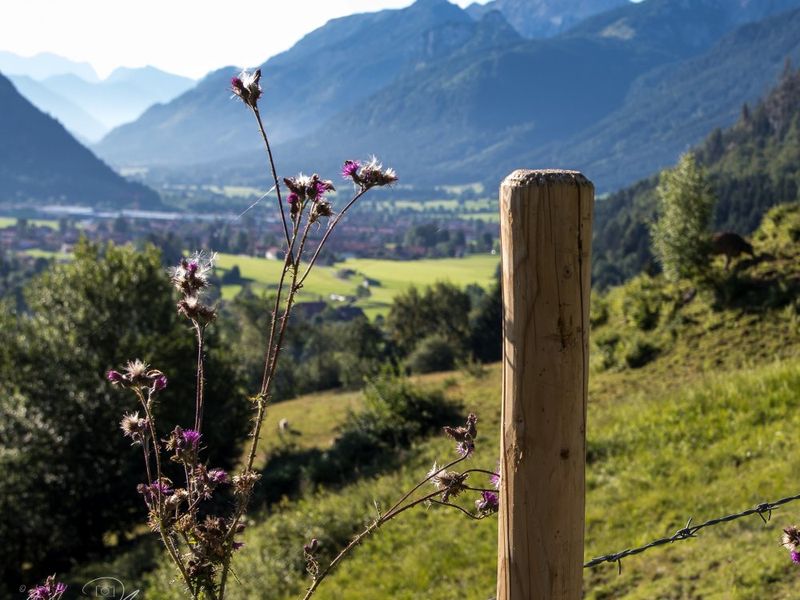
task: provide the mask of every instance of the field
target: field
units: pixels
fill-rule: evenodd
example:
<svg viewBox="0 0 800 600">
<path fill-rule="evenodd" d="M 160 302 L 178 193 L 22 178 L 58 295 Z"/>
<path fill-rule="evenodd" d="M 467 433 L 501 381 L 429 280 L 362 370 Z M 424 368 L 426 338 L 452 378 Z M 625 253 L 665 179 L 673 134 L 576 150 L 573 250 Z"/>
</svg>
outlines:
<svg viewBox="0 0 800 600">
<path fill-rule="evenodd" d="M 47 227 L 51 229 L 56 229 L 58 226 L 58 221 L 50 219 L 31 219 L 27 221 L 29 225 L 40 227 Z M 16 217 L 0 217 L 0 229 L 2 229 L 16 225 L 18 220 Z"/>
<path fill-rule="evenodd" d="M 364 309 L 370 318 L 386 313 L 394 296 L 412 285 L 423 287 L 439 281 L 447 281 L 462 287 L 474 283 L 484 287 L 491 285 L 499 260 L 498 256 L 486 254 L 450 259 L 427 259 L 412 261 L 399 261 L 368 259 L 352 259 L 335 264 L 329 267 L 316 267 L 299 296 L 300 302 L 321 299 L 329 299 L 331 294 L 355 296 L 358 285 L 366 278 L 377 281 L 378 285 L 370 286 L 371 296 L 360 299 L 354 304 Z M 219 253 L 217 263 L 222 272 L 238 264 L 243 278 L 250 280 L 255 288 L 268 289 L 276 284 L 282 267 L 281 261 Z M 232 299 L 241 287 L 237 285 L 224 285 L 222 291 L 224 299 Z M 337 277 L 337 272 L 347 268 L 358 273 L 345 279 Z"/>
</svg>

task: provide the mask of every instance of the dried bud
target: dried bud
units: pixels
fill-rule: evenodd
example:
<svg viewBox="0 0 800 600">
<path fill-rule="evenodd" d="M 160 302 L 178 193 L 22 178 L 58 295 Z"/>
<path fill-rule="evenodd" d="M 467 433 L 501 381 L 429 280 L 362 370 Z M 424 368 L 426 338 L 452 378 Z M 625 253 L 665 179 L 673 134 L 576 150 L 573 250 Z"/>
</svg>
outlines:
<svg viewBox="0 0 800 600">
<path fill-rule="evenodd" d="M 151 388 L 151 393 L 156 393 L 166 388 L 168 381 L 166 376 L 162 374 L 163 375 L 156 376 L 154 380 L 153 379 L 153 384 Z"/>
<path fill-rule="evenodd" d="M 453 427 L 446 426 L 442 429 L 446 435 L 457 441 L 456 450 L 463 458 L 471 455 L 475 448 L 474 440 L 477 436 L 477 428 L 476 430 L 477 416 L 473 413 L 469 413 L 465 426 Z"/>
<path fill-rule="evenodd" d="M 303 547 L 304 553 L 308 555 L 314 555 L 317 551 L 319 547 L 319 542 L 317 538 L 312 538 L 310 542 Z"/>
<path fill-rule="evenodd" d="M 155 503 L 157 504 L 159 499 L 164 498 L 172 494 L 173 490 L 170 486 L 170 481 L 163 477 L 161 480 L 155 481 L 149 484 L 139 484 L 137 487 L 137 491 L 142 494 L 146 503 L 150 506 Z"/>
</svg>

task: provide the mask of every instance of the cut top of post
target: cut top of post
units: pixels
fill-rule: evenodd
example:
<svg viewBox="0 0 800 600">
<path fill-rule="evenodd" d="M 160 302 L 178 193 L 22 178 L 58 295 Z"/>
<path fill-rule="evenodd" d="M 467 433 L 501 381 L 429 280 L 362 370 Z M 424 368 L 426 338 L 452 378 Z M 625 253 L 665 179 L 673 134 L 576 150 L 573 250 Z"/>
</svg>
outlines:
<svg viewBox="0 0 800 600">
<path fill-rule="evenodd" d="M 552 169 L 530 170 L 520 169 L 510 173 L 502 183 L 503 186 L 512 186 L 516 187 L 534 185 L 545 185 L 553 183 L 573 183 L 593 187 L 593 185 L 581 172 L 572 170 Z"/>
</svg>

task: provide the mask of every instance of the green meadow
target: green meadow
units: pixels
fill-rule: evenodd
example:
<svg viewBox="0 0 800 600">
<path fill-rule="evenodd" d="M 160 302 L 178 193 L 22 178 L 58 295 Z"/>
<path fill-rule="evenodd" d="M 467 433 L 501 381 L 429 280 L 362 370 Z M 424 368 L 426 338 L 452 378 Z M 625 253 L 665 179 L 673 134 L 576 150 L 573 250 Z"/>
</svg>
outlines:
<svg viewBox="0 0 800 600">
<path fill-rule="evenodd" d="M 299 296 L 300 302 L 321 299 L 329 299 L 331 294 L 355 296 L 358 286 L 367 278 L 376 281 L 378 285 L 370 285 L 370 297 L 360 299 L 354 304 L 363 308 L 370 318 L 386 313 L 395 295 L 413 285 L 423 287 L 441 281 L 446 281 L 463 287 L 473 283 L 486 288 L 491 285 L 499 260 L 499 256 L 487 254 L 483 255 L 471 255 L 463 258 L 427 259 L 408 261 L 397 261 L 381 259 L 351 259 L 328 266 L 317 266 L 309 277 Z M 223 272 L 238 264 L 242 275 L 256 289 L 270 289 L 276 286 L 282 266 L 282 261 L 239 255 L 217 254 L 217 265 Z M 222 294 L 224 299 L 232 299 L 241 288 L 240 284 L 223 285 Z M 343 270 L 353 270 L 356 274 L 343 279 L 336 275 Z"/>
</svg>

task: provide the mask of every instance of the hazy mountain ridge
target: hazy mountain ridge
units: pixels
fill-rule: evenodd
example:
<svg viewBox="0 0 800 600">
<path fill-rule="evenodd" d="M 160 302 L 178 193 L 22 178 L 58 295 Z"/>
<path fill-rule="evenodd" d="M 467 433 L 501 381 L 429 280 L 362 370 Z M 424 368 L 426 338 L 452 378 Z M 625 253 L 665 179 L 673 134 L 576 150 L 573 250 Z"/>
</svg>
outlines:
<svg viewBox="0 0 800 600">
<path fill-rule="evenodd" d="M 0 138 L 3 142 L 0 146 L 0 204 L 20 204 L 31 202 L 69 203 L 117 208 L 152 208 L 161 206 L 158 194 L 142 185 L 126 181 L 79 143 L 56 120 L 40 111 L 22 96 L 7 78 L 0 74 Z"/>
<path fill-rule="evenodd" d="M 23 75 L 28 76 L 36 80 L 40 80 L 50 76 L 71 73 L 93 83 L 99 81 L 98 75 L 89 63 L 70 60 L 52 53 L 41 53 L 28 57 L 22 56 L 6 51 L 0 50 L 0 71 L 6 75 Z"/>
<path fill-rule="evenodd" d="M 115 70 L 106 78 L 101 80 L 87 63 L 77 63 L 52 54 L 40 55 L 30 58 L 22 57 L 6 52 L 0 52 L 0 70 L 13 81 L 20 92 L 37 107 L 58 119 L 75 135 L 91 142 L 97 141 L 113 127 L 136 119 L 150 106 L 156 103 L 169 101 L 195 85 L 194 80 L 162 71 L 153 67 L 131 68 L 122 67 Z"/>
<path fill-rule="evenodd" d="M 479 19 L 492 10 L 499 10 L 514 28 L 522 35 L 529 38 L 544 38 L 554 36 L 565 31 L 586 18 L 626 4 L 631 0 L 493 0 L 485 4 L 472 3 L 466 10 L 473 18 Z"/>
</svg>

